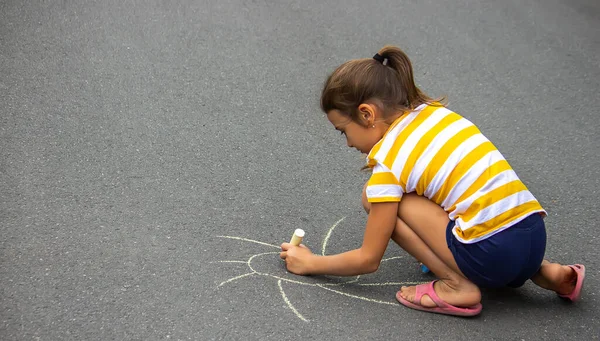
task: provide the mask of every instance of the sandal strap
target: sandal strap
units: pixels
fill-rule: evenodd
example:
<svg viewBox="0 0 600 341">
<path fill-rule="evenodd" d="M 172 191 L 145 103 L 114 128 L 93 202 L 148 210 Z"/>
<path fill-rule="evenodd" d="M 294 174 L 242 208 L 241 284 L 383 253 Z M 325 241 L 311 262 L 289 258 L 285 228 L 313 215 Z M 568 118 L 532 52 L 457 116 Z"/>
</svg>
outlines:
<svg viewBox="0 0 600 341">
<path fill-rule="evenodd" d="M 431 290 L 428 294 L 430 298 L 438 307 L 443 308 L 453 307 L 453 306 L 442 300 L 437 294 L 434 289 L 433 283 L 437 282 L 438 281 L 434 281 L 431 286 Z"/>
<path fill-rule="evenodd" d="M 417 285 L 416 284 L 416 289 L 415 296 L 413 300 L 414 305 L 415 304 L 421 304 L 421 300 L 424 294 L 430 296 L 430 292 L 433 291 L 433 284 L 436 282 L 434 281 L 431 282 L 425 283 Z"/>
</svg>

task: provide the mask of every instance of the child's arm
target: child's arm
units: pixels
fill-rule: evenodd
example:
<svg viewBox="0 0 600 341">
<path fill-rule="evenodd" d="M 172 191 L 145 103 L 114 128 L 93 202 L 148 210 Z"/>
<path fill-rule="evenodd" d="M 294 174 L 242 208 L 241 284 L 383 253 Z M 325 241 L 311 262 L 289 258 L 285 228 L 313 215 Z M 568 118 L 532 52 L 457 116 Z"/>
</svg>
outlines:
<svg viewBox="0 0 600 341">
<path fill-rule="evenodd" d="M 288 243 L 282 244 L 281 258 L 286 260 L 288 270 L 294 273 L 304 275 L 312 274 L 317 275 L 330 275 L 347 276 L 364 274 L 373 272 L 377 270 L 396 224 L 398 211 L 398 202 L 388 202 L 384 203 L 372 203 L 361 248 L 339 254 L 326 256 L 318 256 L 313 254 L 305 247 L 294 247 Z"/>
</svg>

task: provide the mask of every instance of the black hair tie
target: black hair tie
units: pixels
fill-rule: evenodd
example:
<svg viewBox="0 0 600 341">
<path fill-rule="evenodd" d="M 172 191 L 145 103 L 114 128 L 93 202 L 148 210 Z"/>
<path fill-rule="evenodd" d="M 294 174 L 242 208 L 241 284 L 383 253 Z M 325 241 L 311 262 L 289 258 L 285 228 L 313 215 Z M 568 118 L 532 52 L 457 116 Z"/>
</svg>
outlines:
<svg viewBox="0 0 600 341">
<path fill-rule="evenodd" d="M 373 60 L 374 59 L 382 64 L 384 64 L 384 63 L 386 59 L 387 58 L 385 58 L 378 53 L 377 53 L 373 56 Z"/>
</svg>

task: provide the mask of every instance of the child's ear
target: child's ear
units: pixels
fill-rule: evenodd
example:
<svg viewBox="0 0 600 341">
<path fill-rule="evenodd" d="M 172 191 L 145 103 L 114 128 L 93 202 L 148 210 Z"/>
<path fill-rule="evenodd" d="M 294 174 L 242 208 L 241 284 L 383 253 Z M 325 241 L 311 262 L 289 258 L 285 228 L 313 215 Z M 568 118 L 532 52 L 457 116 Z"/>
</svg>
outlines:
<svg viewBox="0 0 600 341">
<path fill-rule="evenodd" d="M 358 111 L 359 109 L 361 119 L 363 120 L 366 125 L 371 125 L 374 123 L 377 113 L 377 109 L 373 104 L 367 103 L 363 103 L 358 106 Z"/>
</svg>

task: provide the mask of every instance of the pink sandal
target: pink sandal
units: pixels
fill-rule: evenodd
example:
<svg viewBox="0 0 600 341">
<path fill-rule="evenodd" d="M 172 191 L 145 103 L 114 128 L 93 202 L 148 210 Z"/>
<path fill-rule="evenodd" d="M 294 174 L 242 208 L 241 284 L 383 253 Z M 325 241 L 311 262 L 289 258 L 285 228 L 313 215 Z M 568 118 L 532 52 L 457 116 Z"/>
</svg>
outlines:
<svg viewBox="0 0 600 341">
<path fill-rule="evenodd" d="M 585 266 L 581 264 L 576 264 L 574 265 L 567 265 L 570 267 L 576 272 L 577 276 L 576 284 L 574 290 L 569 294 L 565 294 L 563 295 L 559 294 L 560 297 L 568 299 L 574 302 L 580 299 L 581 293 L 583 287 L 583 283 L 585 278 Z"/>
<path fill-rule="evenodd" d="M 457 316 L 474 316 L 479 314 L 482 309 L 482 305 L 479 303 L 470 307 L 457 307 L 449 304 L 440 299 L 434 290 L 434 283 L 437 281 L 431 281 L 433 282 L 417 285 L 416 288 L 416 294 L 413 303 L 401 297 L 400 291 L 397 292 L 396 299 L 402 304 L 413 309 L 436 313 Z M 438 307 L 425 307 L 420 304 L 423 295 L 428 295 L 437 306 Z"/>
</svg>

